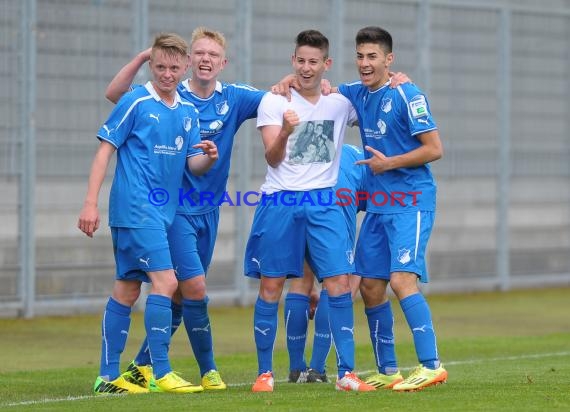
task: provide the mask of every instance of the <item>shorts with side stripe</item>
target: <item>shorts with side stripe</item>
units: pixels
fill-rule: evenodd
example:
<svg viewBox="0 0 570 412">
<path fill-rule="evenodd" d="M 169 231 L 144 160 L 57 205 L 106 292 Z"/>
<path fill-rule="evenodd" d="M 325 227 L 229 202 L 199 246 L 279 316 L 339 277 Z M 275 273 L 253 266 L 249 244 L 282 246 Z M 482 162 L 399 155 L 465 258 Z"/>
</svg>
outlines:
<svg viewBox="0 0 570 412">
<path fill-rule="evenodd" d="M 367 212 L 361 226 L 356 248 L 355 257 L 356 274 L 366 278 L 373 278 L 390 280 L 390 274 L 396 272 L 406 272 L 415 273 L 422 283 L 427 283 L 429 279 L 425 258 L 427 246 L 435 219 L 435 212 L 427 211 L 419 211 L 408 213 L 382 214 Z"/>
<path fill-rule="evenodd" d="M 168 238 L 173 262 L 176 272 L 176 276 L 179 281 L 186 280 L 202 274 L 206 275 L 211 262 L 217 235 L 219 216 L 219 207 L 213 210 L 199 215 L 190 215 L 176 214 L 173 223 L 168 230 Z"/>
<path fill-rule="evenodd" d="M 353 255 L 353 247 L 347 228 L 347 223 L 340 206 L 335 203 L 304 202 L 303 199 L 319 199 L 327 199 L 332 189 L 328 188 L 302 192 L 277 192 L 270 195 L 263 194 L 256 210 L 245 254 L 244 270 L 247 276 L 258 278 L 262 275 L 269 277 L 302 277 L 305 255 L 310 262 L 316 276 L 320 279 L 354 272 Z"/>
</svg>

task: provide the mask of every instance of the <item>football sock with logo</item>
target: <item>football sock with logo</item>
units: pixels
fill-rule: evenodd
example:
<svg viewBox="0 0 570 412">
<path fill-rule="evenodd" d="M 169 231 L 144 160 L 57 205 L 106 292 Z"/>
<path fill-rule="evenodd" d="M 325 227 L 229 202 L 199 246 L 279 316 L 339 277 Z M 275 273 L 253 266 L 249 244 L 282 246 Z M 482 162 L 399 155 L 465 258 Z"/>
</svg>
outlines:
<svg viewBox="0 0 570 412">
<path fill-rule="evenodd" d="M 145 335 L 145 338 L 134 360 L 136 365 L 151 365 L 152 361 L 151 362 L 150 354 L 148 346 L 148 340 Z M 182 321 L 182 306 L 172 301 L 171 307 L 172 311 L 172 319 L 171 336 L 175 333 Z"/>
<path fill-rule="evenodd" d="M 149 349 L 155 378 L 159 379 L 172 370 L 169 362 L 168 353 L 171 335 L 171 326 L 172 318 L 171 299 L 165 296 L 152 294 L 147 297 L 144 318 L 144 322 L 147 335 Z"/>
<path fill-rule="evenodd" d="M 394 319 L 390 301 L 388 301 L 380 305 L 370 308 L 365 308 L 365 313 L 367 317 L 372 345 L 378 370 L 380 373 L 390 375 L 397 372 L 397 364 L 395 350 L 393 326 L 394 328 Z"/>
<path fill-rule="evenodd" d="M 431 314 L 428 304 L 424 297 L 421 293 L 416 293 L 401 300 L 400 304 L 413 336 L 416 352 L 419 362 L 427 368 L 432 369 L 436 369 L 439 365 L 435 333 L 433 329 Z"/>
<path fill-rule="evenodd" d="M 254 334 L 257 351 L 258 363 L 258 375 L 272 370 L 273 348 L 276 336 L 278 321 L 278 302 L 270 303 L 264 301 L 258 296 L 254 309 Z"/>
<path fill-rule="evenodd" d="M 324 288 L 320 294 L 320 298 L 316 310 L 314 321 L 314 333 L 312 354 L 310 363 L 310 367 L 320 373 L 325 373 L 326 360 L 332 343 L 329 322 L 329 310 L 328 293 Z"/>
<path fill-rule="evenodd" d="M 354 368 L 354 352 L 355 348 L 353 330 L 354 332 L 354 325 L 353 304 L 350 292 L 339 296 L 329 296 L 329 322 L 334 344 L 337 352 L 338 364 L 338 374 L 339 378 L 344 377 L 345 372 L 352 372 Z"/>
<path fill-rule="evenodd" d="M 210 320 L 208 314 L 207 305 L 209 300 L 206 296 L 203 300 L 199 300 L 183 299 L 183 318 L 185 326 L 192 348 L 200 369 L 201 376 L 213 369 L 217 369 L 214 360 L 213 347 L 213 343 Z"/>
<path fill-rule="evenodd" d="M 285 300 L 285 304 L 284 311 L 287 349 L 289 354 L 290 368 L 291 371 L 296 370 L 303 371 L 307 368 L 304 354 L 307 334 L 309 305 L 309 297 L 301 294 L 293 293 L 287 293 Z"/>
<path fill-rule="evenodd" d="M 118 302 L 111 297 L 108 300 L 103 316 L 102 323 L 102 346 L 100 366 L 100 376 L 107 377 L 108 381 L 115 380 L 120 374 L 120 357 L 125 347 L 129 331 L 131 308 Z"/>
</svg>

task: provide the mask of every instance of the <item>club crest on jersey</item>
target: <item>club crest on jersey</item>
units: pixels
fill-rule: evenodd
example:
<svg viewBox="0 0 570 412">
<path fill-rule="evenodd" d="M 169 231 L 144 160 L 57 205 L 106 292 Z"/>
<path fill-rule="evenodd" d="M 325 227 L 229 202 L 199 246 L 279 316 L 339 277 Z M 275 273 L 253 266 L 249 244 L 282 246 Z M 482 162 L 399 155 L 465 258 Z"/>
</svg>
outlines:
<svg viewBox="0 0 570 412">
<path fill-rule="evenodd" d="M 389 113 L 392 109 L 392 99 L 390 98 L 383 98 L 381 104 L 381 110 L 385 113 Z"/>
<path fill-rule="evenodd" d="M 409 103 L 409 107 L 413 117 L 416 118 L 427 116 L 429 115 L 425 98 L 423 95 L 416 95 L 411 99 Z"/>
<path fill-rule="evenodd" d="M 192 118 L 188 117 L 185 117 L 183 120 L 184 131 L 185 130 L 187 133 L 192 127 Z"/>
<path fill-rule="evenodd" d="M 216 111 L 218 115 L 225 115 L 229 110 L 229 106 L 227 102 L 228 101 L 223 101 L 223 102 L 216 104 Z"/>
<path fill-rule="evenodd" d="M 405 248 L 403 248 L 398 250 L 398 260 L 401 264 L 405 264 L 409 263 L 411 259 L 410 254 L 410 250 Z"/>
</svg>

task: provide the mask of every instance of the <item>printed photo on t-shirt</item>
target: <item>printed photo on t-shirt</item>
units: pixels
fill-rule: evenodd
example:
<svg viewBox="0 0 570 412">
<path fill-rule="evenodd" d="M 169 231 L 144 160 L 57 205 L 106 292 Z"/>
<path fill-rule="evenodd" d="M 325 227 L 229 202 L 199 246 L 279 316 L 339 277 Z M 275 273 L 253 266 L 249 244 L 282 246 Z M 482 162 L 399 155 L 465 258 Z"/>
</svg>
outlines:
<svg viewBox="0 0 570 412">
<path fill-rule="evenodd" d="M 289 136 L 288 143 L 288 163 L 293 164 L 330 163 L 335 158 L 336 150 L 334 143 L 334 121 L 330 120 L 312 121 L 305 121 L 296 126 L 295 131 Z"/>
</svg>

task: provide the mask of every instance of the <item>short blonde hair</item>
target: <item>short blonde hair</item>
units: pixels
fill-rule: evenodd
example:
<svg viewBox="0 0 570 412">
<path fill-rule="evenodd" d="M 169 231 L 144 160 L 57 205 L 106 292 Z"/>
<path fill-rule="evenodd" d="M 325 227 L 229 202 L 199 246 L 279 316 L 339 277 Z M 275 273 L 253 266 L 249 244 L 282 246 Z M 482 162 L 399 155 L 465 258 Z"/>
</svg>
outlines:
<svg viewBox="0 0 570 412">
<path fill-rule="evenodd" d="M 214 31 L 206 28 L 207 27 L 198 27 L 193 31 L 192 35 L 191 44 L 194 44 L 198 40 L 204 38 L 208 38 L 213 40 L 221 46 L 225 51 L 226 47 L 226 40 L 224 34 L 218 31 Z"/>
<path fill-rule="evenodd" d="M 152 47 L 151 55 L 155 55 L 154 54 L 156 50 L 160 50 L 167 54 L 172 56 L 177 55 L 187 56 L 189 51 L 189 47 L 187 42 L 179 35 L 175 33 L 159 33 L 155 38 Z"/>
</svg>

